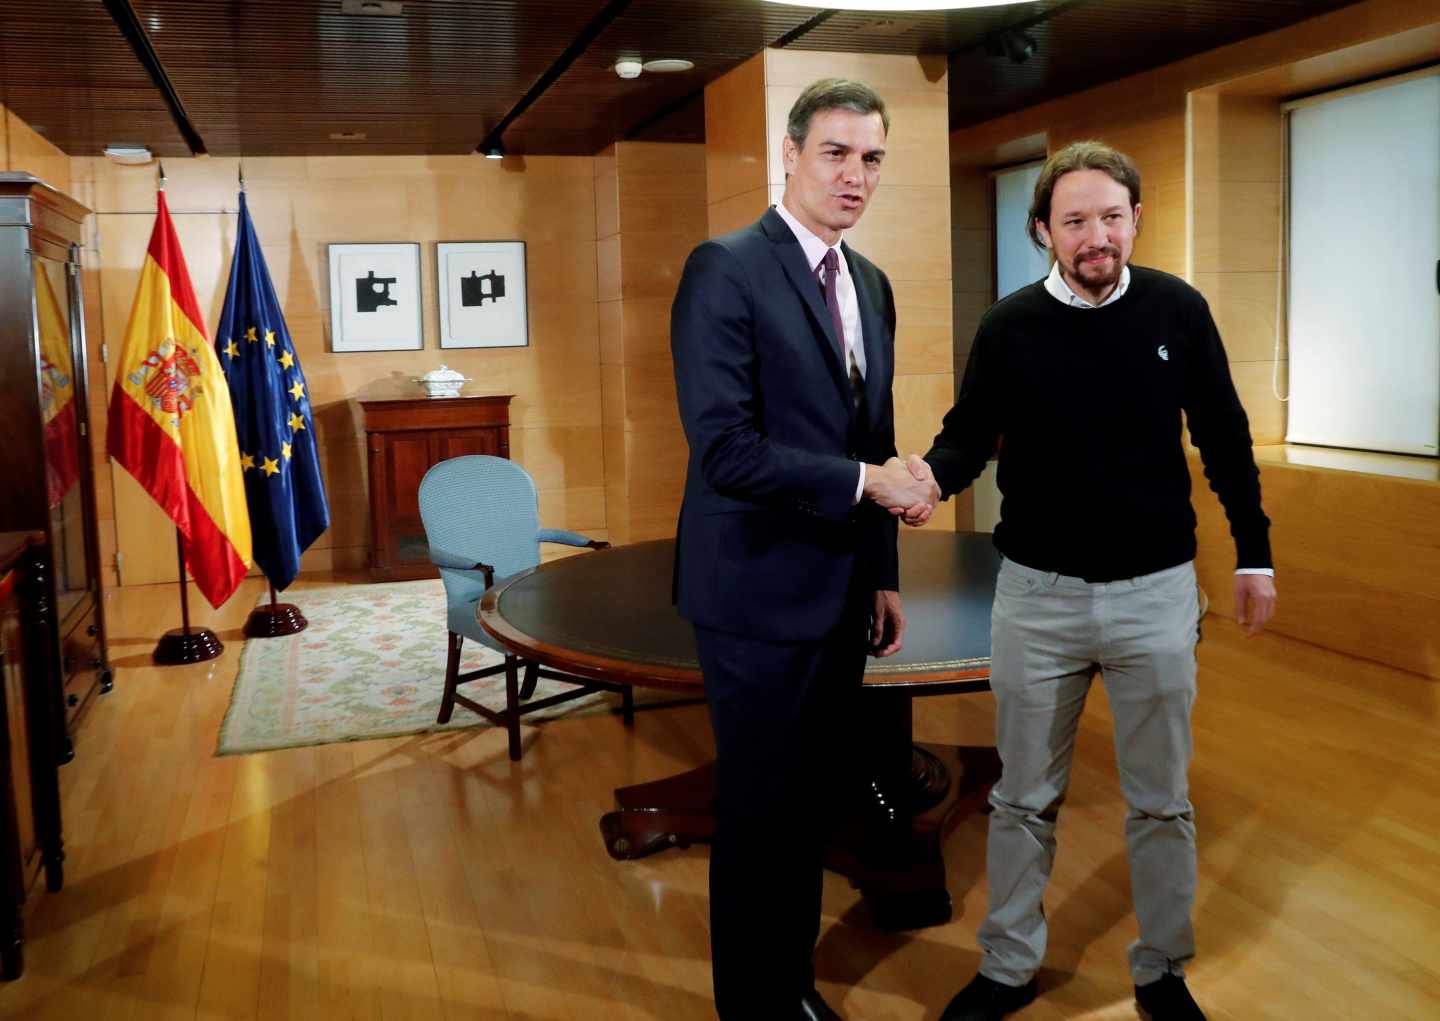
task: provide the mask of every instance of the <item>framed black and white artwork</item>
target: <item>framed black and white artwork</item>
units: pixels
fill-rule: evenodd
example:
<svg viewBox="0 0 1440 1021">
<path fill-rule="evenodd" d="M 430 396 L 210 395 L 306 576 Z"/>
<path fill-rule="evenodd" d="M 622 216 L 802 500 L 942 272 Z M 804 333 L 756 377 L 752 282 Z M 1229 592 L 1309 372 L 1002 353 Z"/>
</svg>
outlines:
<svg viewBox="0 0 1440 1021">
<path fill-rule="evenodd" d="M 526 247 L 524 241 L 437 243 L 437 280 L 441 348 L 519 347 L 528 346 L 528 322 L 526 288 Z"/>
<path fill-rule="evenodd" d="M 378 243 L 374 244 L 328 244 L 330 278 L 332 351 L 337 352 L 416 350 L 423 348 L 419 243 Z"/>
</svg>

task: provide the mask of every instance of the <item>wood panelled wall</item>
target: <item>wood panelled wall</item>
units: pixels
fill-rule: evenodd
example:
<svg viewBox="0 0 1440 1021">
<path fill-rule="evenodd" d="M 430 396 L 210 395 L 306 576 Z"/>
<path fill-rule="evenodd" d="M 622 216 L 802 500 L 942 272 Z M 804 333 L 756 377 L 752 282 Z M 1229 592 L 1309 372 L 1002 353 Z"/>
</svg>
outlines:
<svg viewBox="0 0 1440 1021">
<path fill-rule="evenodd" d="M 1271 628 L 1277 633 L 1440 680 L 1440 487 L 1437 482 L 1276 463 L 1263 457 L 1259 463 L 1266 510 L 1271 518 L 1279 604 Z M 1196 455 L 1189 459 L 1199 524 L 1197 535 L 1202 553 L 1196 571 L 1215 612 L 1233 618 L 1233 545 L 1224 513 L 1205 481 Z"/>
<path fill-rule="evenodd" d="M 1281 210 L 1284 197 L 1284 124 L 1277 99 L 1225 96 L 1213 90 L 1202 90 L 1189 94 L 1192 214 L 1188 279 L 1206 296 L 1224 340 L 1236 386 L 1247 409 L 1255 443 L 1282 442 L 1286 426 L 1284 404 L 1274 395 L 1277 377 L 1283 394 L 1287 365 L 1276 365 L 1276 338 L 1284 332 L 1277 318 L 1283 277 L 1283 239 L 1281 235 Z"/>
<path fill-rule="evenodd" d="M 1367 0 L 1323 16 L 1135 76 L 1026 109 L 952 134 L 953 186 L 958 194 L 980 186 L 975 180 L 1026 139 L 1044 135 L 1050 152 L 1077 138 L 1102 138 L 1134 156 L 1142 174 L 1144 215 L 1134 260 L 1186 277 L 1205 293 L 1225 334 L 1235 378 L 1258 444 L 1283 440 L 1284 408 L 1272 393 L 1281 190 L 1278 96 L 1338 83 L 1436 55 L 1437 8 L 1404 0 Z M 1269 96 L 1227 97 L 1202 90 L 1271 71 Z M 957 259 L 957 266 L 982 258 L 972 223 L 956 219 L 957 242 L 977 249 Z M 975 321 L 956 323 L 957 337 L 973 332 Z"/>
<path fill-rule="evenodd" d="M 780 154 L 789 109 L 805 86 L 821 77 L 848 77 L 871 84 L 885 100 L 891 121 L 880 185 L 860 223 L 846 234 L 846 241 L 885 270 L 894 287 L 897 309 L 895 399 L 897 440 L 901 453 L 926 450 L 954 396 L 951 293 L 950 186 L 947 152 L 948 94 L 944 60 L 884 55 L 766 50 L 707 87 L 707 195 L 711 236 L 727 232 L 753 221 L 783 194 L 784 174 Z M 953 528 L 956 509 L 948 502 L 937 512 L 932 527 Z"/>
<path fill-rule="evenodd" d="M 599 341 L 596 317 L 596 257 L 593 159 L 569 157 L 486 160 L 477 157 L 249 158 L 244 163 L 249 203 L 272 276 L 310 384 L 333 524 L 306 556 L 304 570 L 364 566 L 369 546 L 363 427 L 354 398 L 408 382 L 443 362 L 475 380 L 471 391 L 513 393 L 511 453 L 536 479 L 545 524 L 605 535 L 605 509 Z M 327 242 L 421 241 L 424 351 L 334 354 L 330 351 Z M 438 349 L 434 240 L 527 240 L 530 347 L 489 350 Z M 121 168 L 98 157 L 73 160 L 75 194 L 96 210 L 93 264 L 100 267 L 100 310 L 89 321 L 110 340 L 113 364 L 124 332 L 155 211 L 155 167 Z M 238 163 L 232 159 L 165 160 L 167 195 L 208 329 L 218 323 L 234 241 Z M 117 530 L 127 584 L 174 579 L 175 565 L 167 521 L 124 471 L 114 473 Z"/>
<path fill-rule="evenodd" d="M 66 155 L 7 108 L 0 104 L 0 120 L 4 120 L 0 141 L 0 166 L 7 170 L 27 172 L 60 191 L 71 194 L 70 160 Z"/>
<path fill-rule="evenodd" d="M 611 540 L 618 543 L 674 536 L 685 479 L 687 446 L 679 420 L 669 339 L 670 306 L 688 253 L 706 237 L 706 163 L 703 145 L 621 142 L 600 153 L 594 161 L 601 377 L 604 424 L 605 509 Z"/>
</svg>

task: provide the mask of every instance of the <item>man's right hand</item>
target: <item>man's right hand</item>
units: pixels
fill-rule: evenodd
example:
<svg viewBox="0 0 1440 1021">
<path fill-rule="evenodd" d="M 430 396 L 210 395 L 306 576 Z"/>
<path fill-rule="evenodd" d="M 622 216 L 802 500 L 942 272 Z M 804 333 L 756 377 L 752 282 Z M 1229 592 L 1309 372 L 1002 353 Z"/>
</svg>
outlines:
<svg viewBox="0 0 1440 1021">
<path fill-rule="evenodd" d="M 918 454 L 913 453 L 906 459 L 906 467 L 914 479 L 934 486 L 934 501 L 905 508 L 902 513 L 905 524 L 916 527 L 927 524 L 935 506 L 941 498 L 941 493 L 930 465 Z"/>
<path fill-rule="evenodd" d="M 892 457 L 882 466 L 866 464 L 863 495 L 897 515 L 905 515 L 907 520 L 927 518 L 940 498 L 939 486 L 932 477 L 927 479 L 917 478 L 899 457 Z"/>
</svg>

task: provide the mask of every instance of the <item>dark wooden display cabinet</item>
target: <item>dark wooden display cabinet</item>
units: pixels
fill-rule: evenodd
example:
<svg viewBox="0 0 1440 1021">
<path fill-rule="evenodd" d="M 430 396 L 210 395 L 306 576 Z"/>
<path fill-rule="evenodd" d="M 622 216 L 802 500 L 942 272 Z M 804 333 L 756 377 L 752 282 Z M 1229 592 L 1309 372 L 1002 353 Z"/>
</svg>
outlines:
<svg viewBox="0 0 1440 1021">
<path fill-rule="evenodd" d="M 439 576 L 428 558 L 428 549 L 418 507 L 418 486 L 426 471 L 440 461 L 464 455 L 485 454 L 509 458 L 509 406 L 513 394 L 446 398 L 404 397 L 361 399 L 367 439 L 371 525 L 371 569 L 377 580 L 400 580 Z"/>
<path fill-rule="evenodd" d="M 73 756 L 74 725 L 99 693 L 111 688 L 99 567 L 99 550 L 89 415 L 88 367 L 79 261 L 85 207 L 26 173 L 0 172 L 0 408 L 4 409 L 7 436 L 0 446 L 0 476 L 8 489 L 0 505 L 0 532 L 40 533 L 41 541 L 33 554 L 48 612 L 36 641 L 44 641 L 57 734 L 55 744 L 62 762 Z"/>
<path fill-rule="evenodd" d="M 23 972 L 23 903 L 43 872 L 48 890 L 58 891 L 63 883 L 63 854 L 51 666 L 46 654 L 52 640 L 42 533 L 0 533 L 0 812 L 0 978 L 11 981 Z"/>
</svg>

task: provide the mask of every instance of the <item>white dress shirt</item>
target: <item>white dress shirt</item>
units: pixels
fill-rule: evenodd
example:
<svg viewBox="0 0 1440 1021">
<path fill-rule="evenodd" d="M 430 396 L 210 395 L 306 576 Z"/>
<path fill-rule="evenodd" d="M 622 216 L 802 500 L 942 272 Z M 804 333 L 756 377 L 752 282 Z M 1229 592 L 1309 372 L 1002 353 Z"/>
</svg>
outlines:
<svg viewBox="0 0 1440 1021">
<path fill-rule="evenodd" d="M 1118 300 L 1127 291 L 1130 281 L 1130 272 L 1128 265 L 1124 266 L 1118 284 L 1107 298 L 1098 305 L 1094 304 L 1074 293 L 1062 275 L 1058 261 L 1052 263 L 1052 268 L 1044 283 L 1046 290 L 1058 300 L 1073 307 L 1086 308 L 1104 307 Z"/>
<path fill-rule="evenodd" d="M 786 207 L 782 201 L 773 207 L 793 232 L 800 244 L 812 276 L 816 275 L 827 250 L 834 247 L 838 258 L 838 288 L 837 295 L 844 335 L 842 339 L 846 353 L 845 372 L 848 377 L 852 368 L 864 379 L 867 367 L 863 345 L 862 329 L 854 281 L 838 239 L 835 245 L 830 246 L 802 224 Z M 854 502 L 858 503 L 863 493 L 865 465 L 861 462 Z M 831 286 L 831 281 L 824 281 L 826 288 Z"/>
<path fill-rule="evenodd" d="M 1083 308 L 1094 308 L 1103 307 L 1120 299 L 1127 290 L 1130 282 L 1130 272 L 1128 266 L 1123 267 L 1119 282 L 1109 296 L 1097 306 L 1076 294 L 1064 279 L 1058 261 L 1055 261 L 1043 285 L 1048 293 L 1058 300 L 1072 307 Z M 1269 568 L 1240 568 L 1235 571 L 1236 575 L 1245 574 L 1253 574 L 1274 577 L 1274 570 Z"/>
</svg>

